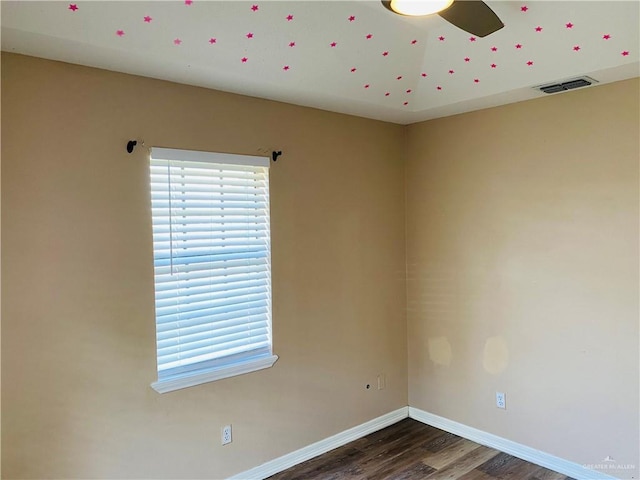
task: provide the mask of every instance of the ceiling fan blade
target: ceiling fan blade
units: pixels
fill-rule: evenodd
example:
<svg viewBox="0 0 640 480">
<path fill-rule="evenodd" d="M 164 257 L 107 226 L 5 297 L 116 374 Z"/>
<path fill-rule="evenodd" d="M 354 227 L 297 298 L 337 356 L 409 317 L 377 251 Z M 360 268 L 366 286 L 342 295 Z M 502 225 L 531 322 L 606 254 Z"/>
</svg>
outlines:
<svg viewBox="0 0 640 480">
<path fill-rule="evenodd" d="M 484 37 L 504 27 L 502 22 L 489 6 L 482 1 L 478 0 L 455 0 L 453 4 L 445 10 L 437 14 L 456 27 L 479 37 Z"/>
</svg>

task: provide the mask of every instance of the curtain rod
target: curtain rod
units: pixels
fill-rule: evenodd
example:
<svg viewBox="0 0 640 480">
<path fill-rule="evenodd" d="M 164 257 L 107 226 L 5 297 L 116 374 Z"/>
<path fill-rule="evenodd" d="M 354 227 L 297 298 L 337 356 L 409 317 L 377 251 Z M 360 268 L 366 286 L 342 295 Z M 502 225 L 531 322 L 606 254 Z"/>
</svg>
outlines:
<svg viewBox="0 0 640 480">
<path fill-rule="evenodd" d="M 129 154 L 133 153 L 134 150 L 138 143 L 138 141 L 136 140 L 129 140 L 126 145 L 126 149 Z M 282 155 L 282 151 L 280 150 L 278 151 L 272 151 L 271 154 L 271 158 L 273 162 L 277 161 L 278 157 Z M 141 143 L 144 147 L 144 141 L 141 141 Z"/>
</svg>

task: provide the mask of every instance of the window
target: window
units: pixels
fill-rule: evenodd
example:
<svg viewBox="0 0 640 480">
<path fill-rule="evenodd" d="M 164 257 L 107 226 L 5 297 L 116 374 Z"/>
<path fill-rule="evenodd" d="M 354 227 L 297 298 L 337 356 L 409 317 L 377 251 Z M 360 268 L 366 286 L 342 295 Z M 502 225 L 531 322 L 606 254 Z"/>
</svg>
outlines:
<svg viewBox="0 0 640 480">
<path fill-rule="evenodd" d="M 150 171 L 154 261 L 158 380 L 151 386 L 161 393 L 270 367 L 279 358 L 272 353 L 269 189 L 269 158 L 157 148 L 151 150 Z"/>
</svg>

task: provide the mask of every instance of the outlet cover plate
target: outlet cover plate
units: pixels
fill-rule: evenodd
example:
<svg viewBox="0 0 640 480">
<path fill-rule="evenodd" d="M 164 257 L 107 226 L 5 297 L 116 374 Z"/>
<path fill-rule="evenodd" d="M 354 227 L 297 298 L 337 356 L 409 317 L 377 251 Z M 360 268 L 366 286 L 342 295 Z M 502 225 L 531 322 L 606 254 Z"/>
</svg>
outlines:
<svg viewBox="0 0 640 480">
<path fill-rule="evenodd" d="M 232 429 L 231 425 L 227 425 L 223 427 L 222 426 L 221 437 L 221 441 L 222 445 L 226 445 L 231 443 L 232 441 Z"/>
</svg>

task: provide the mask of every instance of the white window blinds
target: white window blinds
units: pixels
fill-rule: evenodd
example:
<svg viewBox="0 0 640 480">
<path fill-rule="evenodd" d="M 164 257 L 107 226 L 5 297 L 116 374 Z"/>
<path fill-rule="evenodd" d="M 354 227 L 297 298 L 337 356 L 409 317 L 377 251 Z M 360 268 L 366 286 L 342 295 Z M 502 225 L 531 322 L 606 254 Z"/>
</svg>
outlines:
<svg viewBox="0 0 640 480">
<path fill-rule="evenodd" d="M 150 162 L 156 314 L 158 382 L 213 371 L 223 372 L 215 378 L 224 378 L 226 368 L 272 356 L 271 327 L 271 292 L 268 158 L 157 148 L 152 148 Z"/>
</svg>

